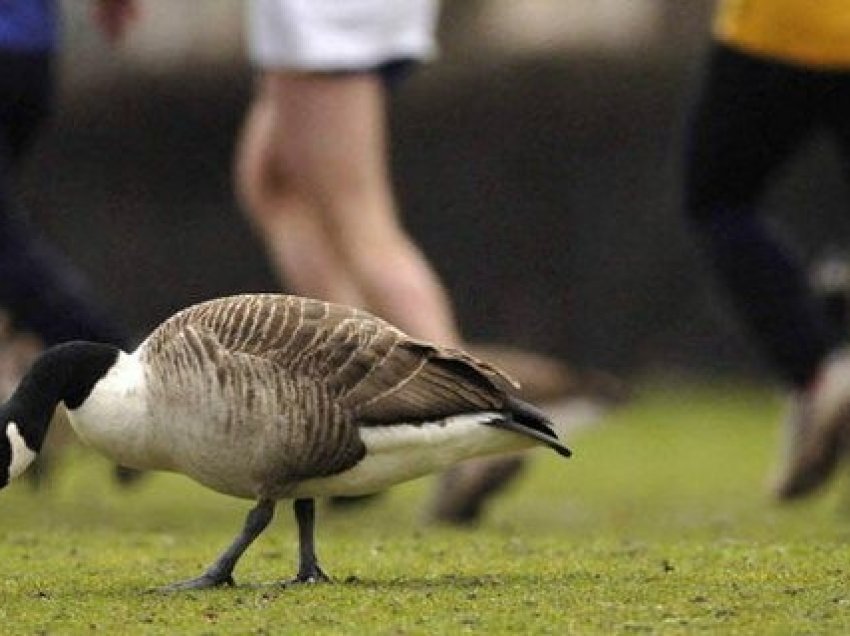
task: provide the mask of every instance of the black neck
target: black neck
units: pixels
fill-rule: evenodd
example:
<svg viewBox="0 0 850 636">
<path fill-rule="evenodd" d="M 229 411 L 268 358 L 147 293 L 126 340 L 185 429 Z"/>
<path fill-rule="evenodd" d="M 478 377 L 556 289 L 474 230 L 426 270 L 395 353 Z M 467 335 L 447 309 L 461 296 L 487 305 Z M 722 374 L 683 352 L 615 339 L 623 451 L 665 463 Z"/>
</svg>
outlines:
<svg viewBox="0 0 850 636">
<path fill-rule="evenodd" d="M 40 450 L 52 415 L 61 400 L 70 410 L 79 407 L 89 396 L 94 386 L 114 364 L 120 351 L 112 345 L 78 341 L 58 345 L 47 350 L 39 357 L 21 381 L 16 391 L 2 408 L 3 422 L 15 421 L 29 447 L 36 451 Z"/>
</svg>

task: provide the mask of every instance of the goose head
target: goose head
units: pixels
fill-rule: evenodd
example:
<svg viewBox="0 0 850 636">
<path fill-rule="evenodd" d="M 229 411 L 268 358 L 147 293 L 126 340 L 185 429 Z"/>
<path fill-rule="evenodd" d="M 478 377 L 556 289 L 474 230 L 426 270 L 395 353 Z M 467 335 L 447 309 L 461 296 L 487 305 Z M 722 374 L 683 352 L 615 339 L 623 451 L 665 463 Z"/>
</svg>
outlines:
<svg viewBox="0 0 850 636">
<path fill-rule="evenodd" d="M 4 487 L 24 472 L 34 460 L 38 453 L 31 445 L 22 434 L 16 422 L 4 417 L 3 424 L 6 434 L 0 437 L 0 488 Z"/>
<path fill-rule="evenodd" d="M 72 342 L 52 347 L 39 356 L 22 379 L 14 393 L 0 408 L 0 489 L 27 470 L 41 450 L 51 418 L 59 403 L 63 402 L 70 408 L 76 408 L 86 400 L 96 384 L 108 371 L 117 359 L 119 350 L 113 346 L 84 342 Z"/>
</svg>

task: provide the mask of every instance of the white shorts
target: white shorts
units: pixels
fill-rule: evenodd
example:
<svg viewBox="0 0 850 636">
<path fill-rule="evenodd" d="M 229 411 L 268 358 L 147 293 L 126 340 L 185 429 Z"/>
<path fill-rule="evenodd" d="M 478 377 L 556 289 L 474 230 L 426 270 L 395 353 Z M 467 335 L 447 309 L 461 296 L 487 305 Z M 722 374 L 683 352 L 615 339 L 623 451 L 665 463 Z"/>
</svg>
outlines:
<svg viewBox="0 0 850 636">
<path fill-rule="evenodd" d="M 249 0 L 247 12 L 247 35 L 250 60 L 261 68 L 284 68 L 309 71 L 338 71 L 371 70 L 390 62 L 401 60 L 420 60 L 433 55 L 435 48 L 435 31 L 439 8 L 437 0 Z"/>
</svg>

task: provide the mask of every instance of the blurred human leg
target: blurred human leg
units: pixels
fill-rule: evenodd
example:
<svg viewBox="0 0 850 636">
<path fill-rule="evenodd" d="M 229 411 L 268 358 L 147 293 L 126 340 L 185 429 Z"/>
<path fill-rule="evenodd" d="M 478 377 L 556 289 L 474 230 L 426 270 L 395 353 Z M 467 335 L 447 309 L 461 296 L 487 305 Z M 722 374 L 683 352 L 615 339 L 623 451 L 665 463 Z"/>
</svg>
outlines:
<svg viewBox="0 0 850 636">
<path fill-rule="evenodd" d="M 686 159 L 685 192 L 689 225 L 733 304 L 776 372 L 792 388 L 791 407 L 786 422 L 786 443 L 774 494 L 783 499 L 809 492 L 829 476 L 837 460 L 835 431 L 840 419 L 842 389 L 831 378 L 837 377 L 828 356 L 838 346 L 822 306 L 815 301 L 803 269 L 789 249 L 772 234 L 756 207 L 768 179 L 774 175 L 818 119 L 822 100 L 814 73 L 754 58 L 721 46 L 714 47 L 704 88 L 694 116 Z"/>
<path fill-rule="evenodd" d="M 427 260 L 405 231 L 399 218 L 388 169 L 384 83 L 376 73 L 314 74 L 267 71 L 256 101 L 251 107 L 240 142 L 237 159 L 237 187 L 246 212 L 262 238 L 278 273 L 296 293 L 364 307 L 417 337 L 451 346 L 459 346 L 460 337 L 448 296 Z M 483 501 L 517 475 L 523 461 L 519 456 L 470 462 L 445 473 L 430 513 L 435 519 L 455 523 L 473 521 L 480 513 Z"/>
<path fill-rule="evenodd" d="M 0 312 L 9 319 L 0 341 L 0 397 L 15 388 L 22 374 L 43 347 L 70 340 L 82 339 L 111 343 L 126 349 L 131 344 L 128 334 L 110 317 L 81 272 L 41 236 L 13 201 L 11 194 L 11 182 L 40 126 L 49 113 L 52 99 L 52 57 L 49 51 L 27 53 L 5 51 L 0 53 L 0 153 Z M 42 453 L 34 479 L 45 476 L 49 453 Z M 117 474 L 124 481 L 131 481 L 137 473 L 117 467 Z"/>
<path fill-rule="evenodd" d="M 794 70 L 746 56 L 718 46 L 711 57 L 705 88 L 694 114 L 685 164 L 686 213 L 692 230 L 745 323 L 782 379 L 801 389 L 809 383 L 825 354 L 831 349 L 824 318 L 809 289 L 805 273 L 792 251 L 772 233 L 756 207 L 769 179 L 774 176 L 815 123 L 816 97 L 806 87 L 806 76 Z"/>
<path fill-rule="evenodd" d="M 286 133 L 276 133 L 276 127 L 283 123 L 277 121 L 274 105 L 265 93 L 260 93 L 248 110 L 238 144 L 236 158 L 236 187 L 242 208 L 264 245 L 275 274 L 295 293 L 360 307 L 365 304 L 357 289 L 354 281 L 344 267 L 333 246 L 327 240 L 321 216 L 315 205 L 294 188 L 291 179 L 282 173 L 276 159 L 276 140 Z"/>
<path fill-rule="evenodd" d="M 10 182 L 32 140 L 49 111 L 52 91 L 51 61 L 48 54 L 0 53 L 0 64 L 4 70 L 0 77 L 0 306 L 10 312 L 18 326 L 37 334 L 47 346 L 70 339 L 85 339 L 110 342 L 122 346 L 127 346 L 127 336 L 108 316 L 79 270 L 43 239 L 14 206 L 10 193 Z"/>
<path fill-rule="evenodd" d="M 275 239 L 281 258 L 276 262 L 298 293 L 317 294 L 308 284 L 298 285 L 300 263 L 311 263 L 322 279 L 349 279 L 362 306 L 415 336 L 454 346 L 460 341 L 448 297 L 432 268 L 404 230 L 400 222 L 388 172 L 384 86 L 377 73 L 315 74 L 267 71 L 263 99 L 272 101 L 274 114 L 253 112 L 256 128 L 267 124 L 266 139 L 275 146 L 265 151 L 265 164 L 273 166 L 263 174 L 243 168 L 239 173 L 243 181 L 274 178 L 303 203 L 296 213 L 290 193 L 289 208 L 277 207 L 270 195 L 262 199 L 269 204 L 262 213 L 256 202 L 248 214 L 265 228 L 274 228 L 274 237 L 266 236 L 267 243 Z M 252 153 L 249 129 L 243 138 L 242 161 L 243 167 Z M 242 192 L 257 191 L 257 185 L 240 187 Z M 313 242 L 298 241 L 308 231 Z M 311 221 L 304 222 L 309 210 L 313 210 Z M 333 290 L 332 283 L 324 283 L 324 290 Z M 325 293 L 330 300 L 347 300 Z"/>
</svg>

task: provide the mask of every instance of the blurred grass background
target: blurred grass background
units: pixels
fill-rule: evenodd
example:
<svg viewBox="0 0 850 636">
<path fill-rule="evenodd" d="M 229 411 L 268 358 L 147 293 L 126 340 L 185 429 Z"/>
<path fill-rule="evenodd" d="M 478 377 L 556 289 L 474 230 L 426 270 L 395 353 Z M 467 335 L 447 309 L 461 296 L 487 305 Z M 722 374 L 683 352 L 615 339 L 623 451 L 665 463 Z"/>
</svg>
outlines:
<svg viewBox="0 0 850 636">
<path fill-rule="evenodd" d="M 234 537 L 250 504 L 211 493 L 180 476 L 150 475 L 128 491 L 111 482 L 109 464 L 76 446 L 65 453 L 48 488 L 36 493 L 25 483 L 16 483 L 0 496 L 1 623 L 6 633 L 181 633 L 190 634 L 347 633 L 401 634 L 500 633 L 846 633 L 850 622 L 847 482 L 842 477 L 823 494 L 792 506 L 777 507 L 766 495 L 765 481 L 774 460 L 780 404 L 774 393 L 748 386 L 700 386 L 648 383 L 633 401 L 597 427 L 579 432 L 571 443 L 576 455 L 568 462 L 538 450 L 522 479 L 494 503 L 480 526 L 473 529 L 434 528 L 421 523 L 432 481 L 425 479 L 395 488 L 368 505 L 343 511 L 319 507 L 318 549 L 321 562 L 336 583 L 288 589 L 275 583 L 293 576 L 296 566 L 295 527 L 287 501 L 280 504 L 276 521 L 242 559 L 236 573 L 238 588 L 172 595 L 149 591 L 157 586 L 196 575 Z"/>
</svg>

